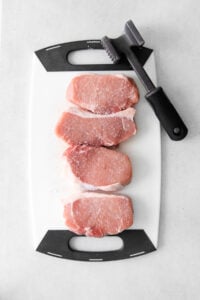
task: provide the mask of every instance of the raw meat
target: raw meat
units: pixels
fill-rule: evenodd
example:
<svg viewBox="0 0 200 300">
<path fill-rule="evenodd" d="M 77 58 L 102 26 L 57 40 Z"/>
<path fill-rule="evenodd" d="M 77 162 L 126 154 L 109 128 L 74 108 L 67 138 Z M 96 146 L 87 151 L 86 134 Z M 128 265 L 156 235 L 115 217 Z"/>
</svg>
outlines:
<svg viewBox="0 0 200 300">
<path fill-rule="evenodd" d="M 77 146 L 69 147 L 64 153 L 70 166 L 72 172 L 75 177 L 78 181 L 85 189 L 90 190 L 96 190 L 113 191 L 118 190 L 129 183 L 131 179 L 132 175 L 132 167 L 131 162 L 128 156 L 118 151 L 112 150 L 102 147 L 93 147 L 82 145 L 84 146 Z"/>
<path fill-rule="evenodd" d="M 105 235 L 113 235 L 123 231 L 129 227 L 133 224 L 133 209 L 131 200 L 127 197 L 122 195 L 107 194 L 99 193 L 82 193 L 73 201 L 64 205 L 64 216 L 66 225 L 69 229 L 77 234 L 82 235 L 97 237 L 101 237 Z"/>
<path fill-rule="evenodd" d="M 122 75 L 107 75 L 91 74 L 87 74 L 74 77 L 68 87 L 66 95 L 67 100 L 75 104 L 80 106 L 82 108 L 98 114 L 108 114 L 120 111 L 129 107 L 138 102 L 139 96 L 139 92 L 137 87 L 133 79 L 126 77 Z"/>
<path fill-rule="evenodd" d="M 107 115 L 95 115 L 92 113 L 81 110 L 74 107 L 65 112 L 62 114 L 61 118 L 56 127 L 56 134 L 64 140 L 71 145 L 79 145 L 84 144 L 96 146 L 102 146 L 100 145 L 109 146 L 116 145 L 125 140 L 136 133 L 136 127 L 133 118 L 135 112 L 135 108 L 129 108 L 125 110 L 120 112 Z"/>
</svg>

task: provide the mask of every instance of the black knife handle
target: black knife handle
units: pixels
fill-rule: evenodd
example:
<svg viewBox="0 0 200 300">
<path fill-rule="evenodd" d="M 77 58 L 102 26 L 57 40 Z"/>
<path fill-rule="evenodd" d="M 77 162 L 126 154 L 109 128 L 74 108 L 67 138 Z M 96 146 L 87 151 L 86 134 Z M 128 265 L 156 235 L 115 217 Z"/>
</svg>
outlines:
<svg viewBox="0 0 200 300">
<path fill-rule="evenodd" d="M 171 139 L 177 141 L 182 140 L 187 134 L 188 130 L 181 118 L 174 107 L 161 87 L 157 87 L 152 91 L 146 94 L 145 98 L 146 98 L 151 105 L 153 109 L 161 124 L 168 134 Z"/>
<path fill-rule="evenodd" d="M 68 230 L 48 230 L 44 237 L 40 243 L 36 250 L 42 253 L 57 257 L 62 258 L 81 261 L 109 261 L 130 258 L 145 254 L 156 250 L 156 249 L 147 235 L 144 230 L 126 230 L 116 235 L 122 239 L 123 243 L 123 248 L 111 251 L 80 251 L 70 248 L 70 241 L 72 237 L 78 237 L 76 234 Z"/>
</svg>

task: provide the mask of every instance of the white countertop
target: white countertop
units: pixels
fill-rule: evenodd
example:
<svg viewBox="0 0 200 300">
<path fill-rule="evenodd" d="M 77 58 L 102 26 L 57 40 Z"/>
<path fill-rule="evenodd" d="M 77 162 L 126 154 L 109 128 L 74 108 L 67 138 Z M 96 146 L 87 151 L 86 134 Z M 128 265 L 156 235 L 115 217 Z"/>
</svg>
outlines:
<svg viewBox="0 0 200 300">
<path fill-rule="evenodd" d="M 200 279 L 199 275 L 200 263 L 199 255 L 200 251 L 200 187 L 199 183 L 200 173 L 200 56 L 200 4 L 198 0 L 169 1 L 95 0 L 16 0 L 10 1 L 4 0 L 2 14 L 2 34 L 0 104 L 0 198 L 0 216 L 1 236 L 0 259 L 0 300 L 38 300 L 42 299 L 101 300 L 113 299 L 160 300 L 199 299 L 200 287 Z M 27 114 L 30 83 L 30 73 L 31 59 L 33 51 L 53 44 L 75 40 L 100 38 L 106 34 L 110 36 L 117 36 L 121 33 L 124 23 L 131 18 L 142 33 L 147 45 L 155 49 L 157 66 L 158 81 L 165 89 L 189 128 L 188 138 L 179 142 L 173 142 L 162 131 L 162 192 L 159 247 L 157 252 L 135 258 L 121 261 L 98 263 L 77 262 L 59 259 L 37 253 L 32 248 L 28 194 L 27 160 L 28 118 Z"/>
</svg>

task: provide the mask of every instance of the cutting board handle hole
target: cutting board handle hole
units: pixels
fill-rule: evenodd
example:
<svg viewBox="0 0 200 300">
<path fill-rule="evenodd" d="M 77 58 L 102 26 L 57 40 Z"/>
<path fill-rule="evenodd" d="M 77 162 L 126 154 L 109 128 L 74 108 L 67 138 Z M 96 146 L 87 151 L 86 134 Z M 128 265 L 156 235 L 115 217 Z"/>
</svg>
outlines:
<svg viewBox="0 0 200 300">
<path fill-rule="evenodd" d="M 78 251 L 98 251 L 96 252 L 105 251 L 112 251 L 119 250 L 123 248 L 123 241 L 120 237 L 116 236 L 106 236 L 102 238 L 88 237 L 84 237 L 80 236 L 82 237 L 72 237 L 69 242 L 69 245 L 71 249 Z"/>
<path fill-rule="evenodd" d="M 107 54 L 106 55 L 106 51 L 102 49 L 95 49 L 97 50 L 91 49 L 87 49 L 89 50 L 85 50 L 73 51 L 68 54 L 66 58 L 69 64 L 76 65 L 95 64 L 110 64 L 112 63 Z"/>
</svg>

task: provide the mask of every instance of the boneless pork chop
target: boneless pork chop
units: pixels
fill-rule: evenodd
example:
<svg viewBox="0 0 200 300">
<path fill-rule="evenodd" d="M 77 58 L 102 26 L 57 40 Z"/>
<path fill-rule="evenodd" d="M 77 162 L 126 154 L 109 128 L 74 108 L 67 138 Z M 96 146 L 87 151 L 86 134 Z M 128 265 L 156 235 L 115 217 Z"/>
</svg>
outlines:
<svg viewBox="0 0 200 300">
<path fill-rule="evenodd" d="M 98 114 L 108 114 L 122 110 L 127 108 L 138 102 L 139 96 L 139 92 L 134 80 L 122 75 L 109 75 L 89 74 L 74 77 L 68 86 L 66 96 L 67 100 L 81 107 L 82 108 Z"/>
<path fill-rule="evenodd" d="M 66 225 L 69 229 L 77 234 L 82 235 L 97 237 L 101 237 L 105 235 L 113 235 L 123 231 L 129 227 L 133 224 L 133 209 L 131 200 L 127 197 L 122 195 L 117 195 L 98 193 L 82 193 L 73 201 L 64 205 L 64 216 Z"/>
<path fill-rule="evenodd" d="M 66 157 L 69 164 L 72 172 L 75 177 L 81 185 L 83 187 L 88 190 L 94 190 L 113 191 L 118 190 L 129 183 L 131 179 L 132 175 L 132 166 L 129 157 L 121 152 L 109 149 L 102 147 L 93 147 L 82 145 L 84 146 L 76 146 L 70 147 L 65 151 L 64 156 Z"/>
<path fill-rule="evenodd" d="M 125 140 L 136 133 L 136 127 L 133 119 L 135 112 L 135 108 L 129 108 L 125 110 L 120 112 L 107 115 L 98 115 L 78 109 L 74 107 L 67 110 L 69 111 L 63 113 L 56 127 L 56 134 L 64 140 L 71 145 L 79 145 L 83 144 L 95 146 L 102 146 L 100 145 L 109 146 L 116 145 Z"/>
</svg>

